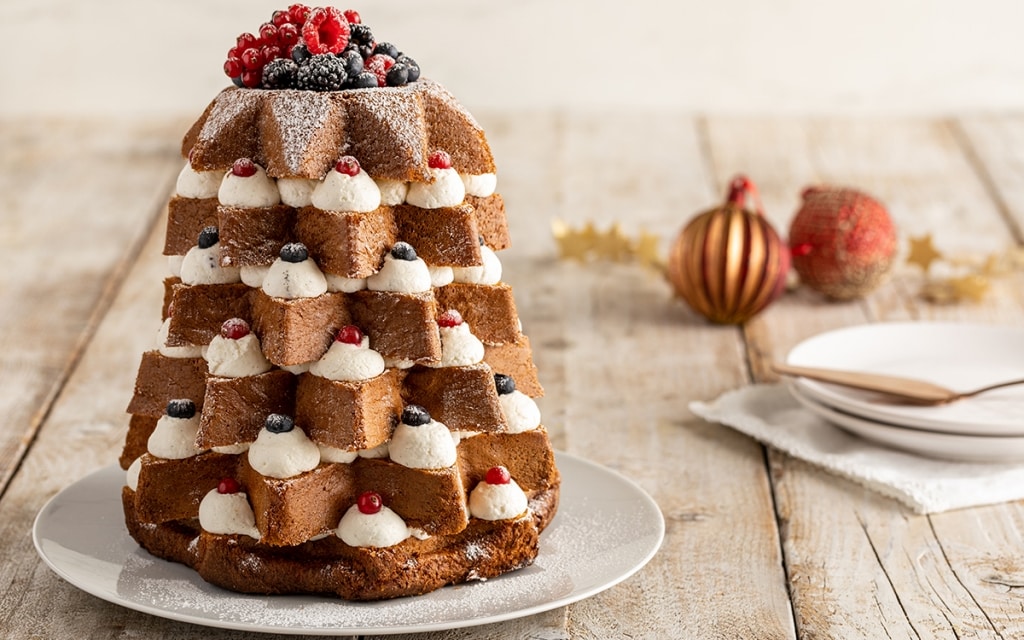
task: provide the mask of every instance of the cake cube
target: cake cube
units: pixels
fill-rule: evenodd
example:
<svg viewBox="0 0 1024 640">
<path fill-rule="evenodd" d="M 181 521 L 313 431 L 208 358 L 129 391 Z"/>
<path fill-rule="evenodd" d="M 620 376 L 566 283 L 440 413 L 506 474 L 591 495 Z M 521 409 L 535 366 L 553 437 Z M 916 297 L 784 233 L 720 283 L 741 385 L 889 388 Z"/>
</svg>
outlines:
<svg viewBox="0 0 1024 640">
<path fill-rule="evenodd" d="M 234 378 L 208 376 L 205 397 L 196 444 L 204 449 L 254 441 L 264 425 L 266 416 L 272 413 L 292 415 L 295 405 L 295 376 L 286 371 L 275 369 L 259 375 Z"/>
<path fill-rule="evenodd" d="M 479 482 L 485 478 L 487 472 L 491 467 L 500 465 L 507 468 L 511 476 L 528 495 L 532 492 L 543 491 L 558 485 L 560 479 L 555 464 L 554 455 L 546 429 L 540 428 L 515 434 L 505 433 L 486 433 L 462 439 L 458 446 L 459 463 L 465 488 L 468 493 Z"/>
<path fill-rule="evenodd" d="M 507 223 L 503 198 L 500 194 L 496 193 L 486 197 L 480 197 L 467 194 L 465 201 L 474 208 L 474 214 L 479 232 L 484 239 L 485 244 L 495 251 L 503 250 L 509 247 L 511 243 Z"/>
<path fill-rule="evenodd" d="M 186 198 L 174 195 L 168 203 L 168 217 L 163 255 L 184 255 L 196 244 L 196 240 L 202 229 L 208 226 L 216 226 L 218 222 L 218 198 Z"/>
<path fill-rule="evenodd" d="M 503 431 L 507 429 L 507 424 L 499 402 L 492 370 L 486 363 L 468 366 L 433 368 L 417 367 L 407 374 L 402 391 L 407 404 L 417 404 L 423 406 L 433 419 L 445 424 L 451 431 Z"/>
<path fill-rule="evenodd" d="M 407 181 L 415 180 L 426 181 L 431 179 L 427 169 L 427 160 L 430 150 L 425 130 L 419 127 L 401 126 L 397 123 L 418 123 L 424 120 L 423 102 L 404 99 L 400 93 L 372 90 L 366 91 L 346 91 L 341 94 L 348 117 L 346 124 L 349 142 L 345 152 L 358 159 L 362 169 L 375 178 L 383 178 Z"/>
<path fill-rule="evenodd" d="M 295 421 L 312 441 L 339 449 L 354 450 L 373 448 L 387 441 L 397 423 L 403 406 L 401 398 L 399 372 L 389 368 L 383 373 L 367 381 L 334 381 L 308 373 L 298 376 L 295 404 Z"/>
<path fill-rule="evenodd" d="M 392 207 L 382 206 L 374 211 L 364 213 L 323 211 L 312 206 L 302 208 L 297 212 L 295 234 L 299 241 L 305 244 L 310 255 L 323 272 L 351 278 L 365 278 L 380 269 L 382 257 L 396 241 L 398 234 Z"/>
<path fill-rule="evenodd" d="M 279 177 L 285 176 L 318 179 L 330 170 L 345 142 L 346 118 L 340 99 L 331 93 L 313 93 L 301 101 L 292 100 L 289 94 L 268 93 L 266 99 L 270 105 L 265 104 L 257 123 L 264 143 L 261 147 L 263 165 L 270 176 Z"/>
<path fill-rule="evenodd" d="M 127 408 L 127 412 L 132 414 L 159 417 L 164 414 L 169 401 L 173 399 L 191 399 L 195 404 L 198 411 L 202 408 L 205 396 L 207 369 L 207 363 L 201 358 L 175 358 L 164 356 L 157 349 L 143 353 L 136 379 L 133 396 Z"/>
<path fill-rule="evenodd" d="M 401 293 L 363 290 L 349 295 L 348 301 L 353 322 L 368 335 L 373 336 L 373 347 L 386 358 L 425 362 L 435 362 L 440 360 L 441 352 L 440 336 L 436 324 L 437 307 L 433 293 Z"/>
<path fill-rule="evenodd" d="M 431 266 L 474 266 L 482 264 L 479 242 L 480 234 L 472 206 L 464 204 L 454 207 L 443 207 L 435 209 L 424 209 L 410 205 L 400 205 L 393 208 L 400 238 L 414 247 L 419 257 Z"/>
<path fill-rule="evenodd" d="M 444 535 L 457 533 L 463 530 L 468 522 L 468 514 L 466 492 L 457 464 L 445 469 L 415 469 L 406 467 L 386 459 L 372 459 L 360 458 L 352 465 L 356 472 L 357 495 L 366 491 L 374 491 L 380 494 L 384 503 L 404 519 L 408 526 L 421 529 L 430 535 Z M 354 495 L 350 503 L 344 505 L 345 509 L 356 501 Z"/>
<path fill-rule="evenodd" d="M 431 149 L 443 149 L 450 154 L 453 166 L 460 174 L 476 175 L 496 172 L 492 155 L 484 135 L 484 131 L 465 107 L 460 104 L 451 93 L 440 84 L 431 82 L 424 82 L 418 85 L 426 117 L 431 124 L 429 131 L 429 145 Z"/>
<path fill-rule="evenodd" d="M 265 98 L 263 92 L 236 91 L 233 86 L 221 93 L 207 109 L 202 118 L 196 122 L 183 139 L 182 154 L 190 159 L 193 168 L 198 171 L 225 169 L 230 167 L 237 158 L 249 158 L 265 167 L 266 163 L 262 151 L 261 138 L 253 133 L 257 130 L 259 114 Z"/>
<path fill-rule="evenodd" d="M 133 461 L 147 452 L 148 439 L 154 430 L 159 419 L 155 416 L 141 415 L 131 415 L 123 449 L 119 461 L 121 468 L 127 470 Z"/>
<path fill-rule="evenodd" d="M 217 487 L 222 478 L 234 476 L 238 457 L 207 452 L 192 457 L 176 460 L 158 458 L 147 453 L 143 455 L 138 484 L 135 493 L 135 507 L 138 518 L 143 522 L 158 523 L 198 517 L 199 504 L 206 493 Z"/>
<path fill-rule="evenodd" d="M 285 205 L 278 205 L 270 207 L 246 208 L 219 206 L 217 223 L 219 230 L 222 265 L 243 266 L 270 265 L 278 256 L 282 246 L 294 236 L 295 209 Z"/>
<path fill-rule="evenodd" d="M 250 323 L 251 317 L 249 294 L 251 289 L 242 283 L 202 285 L 186 285 L 180 282 L 171 285 L 171 303 L 174 308 L 168 334 L 168 345 L 175 346 L 187 344 L 206 345 L 218 334 L 224 321 L 233 318 L 240 318 Z"/>
<path fill-rule="evenodd" d="M 469 324 L 472 333 L 486 345 L 502 344 L 516 341 L 521 334 L 518 316 L 511 287 L 503 283 L 495 285 L 483 285 L 463 283 L 452 283 L 436 290 L 437 303 L 440 311 L 451 309 L 459 311 L 465 322 Z"/>
<path fill-rule="evenodd" d="M 539 382 L 537 370 L 532 358 L 532 352 L 528 337 L 521 333 L 516 341 L 497 345 L 485 345 L 484 362 L 488 363 L 494 372 L 512 376 L 516 384 L 516 388 L 523 393 L 534 398 L 543 396 L 543 388 Z"/>
<path fill-rule="evenodd" d="M 296 365 L 318 360 L 327 350 L 339 328 L 351 322 L 344 293 L 326 293 L 314 298 L 285 299 L 268 296 L 261 290 L 252 290 L 252 329 L 259 336 L 264 354 L 269 361 L 278 366 Z"/>
</svg>

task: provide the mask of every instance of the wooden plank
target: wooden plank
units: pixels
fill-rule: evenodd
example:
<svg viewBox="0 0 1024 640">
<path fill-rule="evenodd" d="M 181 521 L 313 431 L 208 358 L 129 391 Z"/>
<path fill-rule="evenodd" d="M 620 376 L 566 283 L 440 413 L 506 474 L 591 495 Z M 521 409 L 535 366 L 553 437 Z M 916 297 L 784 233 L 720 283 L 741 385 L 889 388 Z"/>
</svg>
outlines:
<svg viewBox="0 0 1024 640">
<path fill-rule="evenodd" d="M 156 213 L 176 160 L 163 128 L 113 126 L 102 128 L 86 122 L 7 120 L 0 123 L 0 245 L 8 267 L 0 286 L 0 414 L 5 416 L 6 428 L 0 430 L 0 495 L 81 352 L 102 310 L 97 306 L 108 297 L 107 286 L 116 281 Z"/>
<path fill-rule="evenodd" d="M 1021 634 L 1020 622 L 992 622 L 1004 609 L 987 599 L 977 570 L 974 582 L 963 579 L 964 565 L 951 550 L 967 543 L 986 510 L 966 510 L 933 517 L 915 516 L 894 502 L 775 451 L 769 458 L 800 637 L 994 637 Z M 769 190 L 797 195 L 809 177 L 868 189 L 886 203 L 904 236 L 934 232 L 937 242 L 953 251 L 993 251 L 1008 241 L 1008 229 L 962 150 L 954 131 L 945 122 L 881 121 L 823 121 L 796 123 L 748 119 L 713 119 L 709 124 L 710 147 L 719 167 L 745 166 L 755 178 L 762 173 L 778 175 L 781 156 L 809 157 L 781 182 L 770 181 Z M 920 275 L 902 267 L 891 282 L 861 302 L 831 304 L 808 292 L 789 295 L 746 327 L 752 363 L 760 379 L 770 379 L 765 366 L 771 358 L 781 358 L 795 343 L 822 330 L 873 320 L 913 319 L 1007 320 L 1020 316 L 1019 297 L 1001 301 L 992 297 L 983 305 L 931 306 L 914 298 Z M 771 148 L 742 141 L 796 139 L 797 147 Z M 951 523 L 941 534 L 934 522 Z M 977 553 L 988 541 L 971 546 Z"/>
</svg>

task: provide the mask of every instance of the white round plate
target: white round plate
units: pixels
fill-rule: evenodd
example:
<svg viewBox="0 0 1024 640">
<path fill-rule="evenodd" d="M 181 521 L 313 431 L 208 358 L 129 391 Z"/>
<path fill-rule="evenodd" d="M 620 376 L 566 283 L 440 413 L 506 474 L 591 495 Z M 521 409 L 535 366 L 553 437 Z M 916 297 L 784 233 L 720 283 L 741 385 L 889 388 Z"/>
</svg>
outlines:
<svg viewBox="0 0 1024 640">
<path fill-rule="evenodd" d="M 1019 462 L 1024 460 L 1024 437 L 1004 436 L 975 436 L 916 429 L 872 421 L 826 406 L 806 396 L 794 385 L 789 385 L 790 392 L 803 406 L 827 421 L 848 432 L 882 445 L 929 457 L 964 462 L 996 463 Z"/>
<path fill-rule="evenodd" d="M 795 346 L 787 356 L 788 364 L 860 371 L 919 378 L 957 390 L 968 390 L 1007 380 L 1024 378 L 1024 328 L 975 324 L 911 322 L 907 323 L 879 323 L 855 326 L 817 335 Z M 946 405 L 933 407 L 894 403 L 872 393 L 797 377 L 794 384 L 806 396 L 835 409 L 871 420 L 941 432 L 993 436 L 1024 436 L 1024 385 L 997 390 Z"/>
<path fill-rule="evenodd" d="M 61 491 L 42 508 L 33 527 L 33 541 L 42 559 L 63 579 L 94 596 L 135 610 L 170 619 L 214 627 L 260 632 L 335 635 L 410 633 L 457 628 L 497 622 L 546 611 L 589 597 L 624 580 L 645 565 L 660 547 L 664 533 L 664 520 L 655 502 L 639 487 L 614 471 L 568 454 L 555 454 L 562 478 L 560 510 L 542 535 L 540 553 L 532 566 L 483 582 L 451 586 L 424 595 L 370 603 L 354 603 L 324 597 L 302 596 L 251 596 L 227 591 L 206 583 L 190 568 L 150 556 L 129 537 L 124 525 L 120 496 L 125 474 L 117 465 L 97 471 Z"/>
</svg>

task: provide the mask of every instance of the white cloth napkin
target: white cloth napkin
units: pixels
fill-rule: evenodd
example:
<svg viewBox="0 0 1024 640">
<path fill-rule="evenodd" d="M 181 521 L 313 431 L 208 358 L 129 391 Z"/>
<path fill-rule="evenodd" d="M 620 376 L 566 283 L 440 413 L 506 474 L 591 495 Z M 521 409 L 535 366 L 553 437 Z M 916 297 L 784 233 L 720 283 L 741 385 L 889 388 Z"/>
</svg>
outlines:
<svg viewBox="0 0 1024 640">
<path fill-rule="evenodd" d="M 900 501 L 918 513 L 928 513 L 1001 502 L 1024 498 L 1024 465 L 965 463 L 931 459 L 884 447 L 845 432 L 801 407 L 782 384 L 750 386 L 727 392 L 711 402 L 693 402 L 688 406 L 697 415 L 709 421 L 724 424 L 775 448 Z"/>
</svg>

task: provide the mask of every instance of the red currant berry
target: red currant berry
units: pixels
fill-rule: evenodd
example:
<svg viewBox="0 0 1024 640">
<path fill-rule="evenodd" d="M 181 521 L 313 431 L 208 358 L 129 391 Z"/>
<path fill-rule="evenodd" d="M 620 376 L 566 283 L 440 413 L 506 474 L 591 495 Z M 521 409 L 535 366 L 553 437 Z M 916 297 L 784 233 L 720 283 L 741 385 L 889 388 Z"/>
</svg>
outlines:
<svg viewBox="0 0 1024 640">
<path fill-rule="evenodd" d="M 218 494 L 234 494 L 239 492 L 241 488 L 238 482 L 234 478 L 226 477 L 221 479 L 217 487 Z"/>
<path fill-rule="evenodd" d="M 301 25 L 305 23 L 310 12 L 310 8 L 302 4 L 294 4 L 289 6 L 288 11 L 293 24 Z"/>
<path fill-rule="evenodd" d="M 236 47 L 240 52 L 258 45 L 258 38 L 254 35 L 250 33 L 243 33 L 236 39 Z"/>
<path fill-rule="evenodd" d="M 389 56 L 382 54 L 374 54 L 365 59 L 364 66 L 364 70 L 373 73 L 377 78 L 379 87 L 386 87 L 386 78 L 388 70 L 395 64 L 395 60 Z"/>
<path fill-rule="evenodd" d="M 449 328 L 458 326 L 463 323 L 463 319 L 460 313 L 453 309 L 444 312 L 438 317 L 437 322 L 439 326 Z"/>
<path fill-rule="evenodd" d="M 291 16 L 287 10 L 277 10 L 272 13 L 271 23 L 275 26 L 280 27 L 286 24 L 291 24 Z"/>
<path fill-rule="evenodd" d="M 224 64 L 224 70 L 226 75 L 231 78 L 238 78 L 245 69 L 241 59 L 234 57 L 229 57 Z"/>
<path fill-rule="evenodd" d="M 249 70 L 245 71 L 241 74 L 240 78 L 244 86 L 250 88 L 255 88 L 259 87 L 262 81 L 262 70 L 250 71 Z"/>
<path fill-rule="evenodd" d="M 361 19 L 360 15 L 357 11 L 349 9 L 344 11 L 343 14 L 348 22 L 351 24 L 361 24 Z"/>
<path fill-rule="evenodd" d="M 260 26 L 259 33 L 262 44 L 267 45 L 275 44 L 277 42 L 278 34 L 278 27 L 271 23 L 265 23 Z"/>
<path fill-rule="evenodd" d="M 281 57 L 281 48 L 275 45 L 270 46 L 264 46 L 261 50 L 261 56 L 265 64 Z"/>
<path fill-rule="evenodd" d="M 496 466 L 488 469 L 485 480 L 488 484 L 497 485 L 509 484 L 511 480 L 508 470 L 503 466 Z"/>
<path fill-rule="evenodd" d="M 360 173 L 361 167 L 357 159 L 352 156 L 344 156 L 336 162 L 335 170 L 340 173 L 350 176 L 355 176 Z"/>
<path fill-rule="evenodd" d="M 450 169 L 452 166 L 451 158 L 449 154 L 441 149 L 433 152 L 429 157 L 428 162 L 428 167 L 436 169 Z"/>
<path fill-rule="evenodd" d="M 259 71 L 263 66 L 265 61 L 263 60 L 261 50 L 254 47 L 252 48 L 247 48 L 242 54 L 241 59 L 246 71 Z"/>
<path fill-rule="evenodd" d="M 244 48 L 237 46 L 230 49 L 229 50 L 226 57 L 231 58 L 240 58 L 241 54 L 244 50 Z"/>
<path fill-rule="evenodd" d="M 360 345 L 362 341 L 363 337 L 362 331 L 357 327 L 353 325 L 346 325 L 337 332 L 335 340 L 342 343 L 353 345 Z"/>
<path fill-rule="evenodd" d="M 342 14 L 334 7 L 318 8 L 312 10 L 302 28 L 302 36 L 310 52 L 315 55 L 328 53 L 336 54 L 344 50 L 349 41 L 350 31 L 349 24 Z"/>
<path fill-rule="evenodd" d="M 370 515 L 378 513 L 383 507 L 383 503 L 380 495 L 376 492 L 368 491 L 361 494 L 357 500 L 357 505 L 360 512 L 364 514 Z"/>
<path fill-rule="evenodd" d="M 237 340 L 242 338 L 250 334 L 250 328 L 247 322 L 240 318 L 232 318 L 223 322 L 220 332 L 221 337 L 226 339 Z"/>
<path fill-rule="evenodd" d="M 232 170 L 232 174 L 239 177 L 251 177 L 257 173 L 257 166 L 250 158 L 240 158 L 233 163 Z"/>
<path fill-rule="evenodd" d="M 278 29 L 278 43 L 282 48 L 294 46 L 299 40 L 300 35 L 298 26 L 289 23 L 281 26 Z"/>
</svg>

